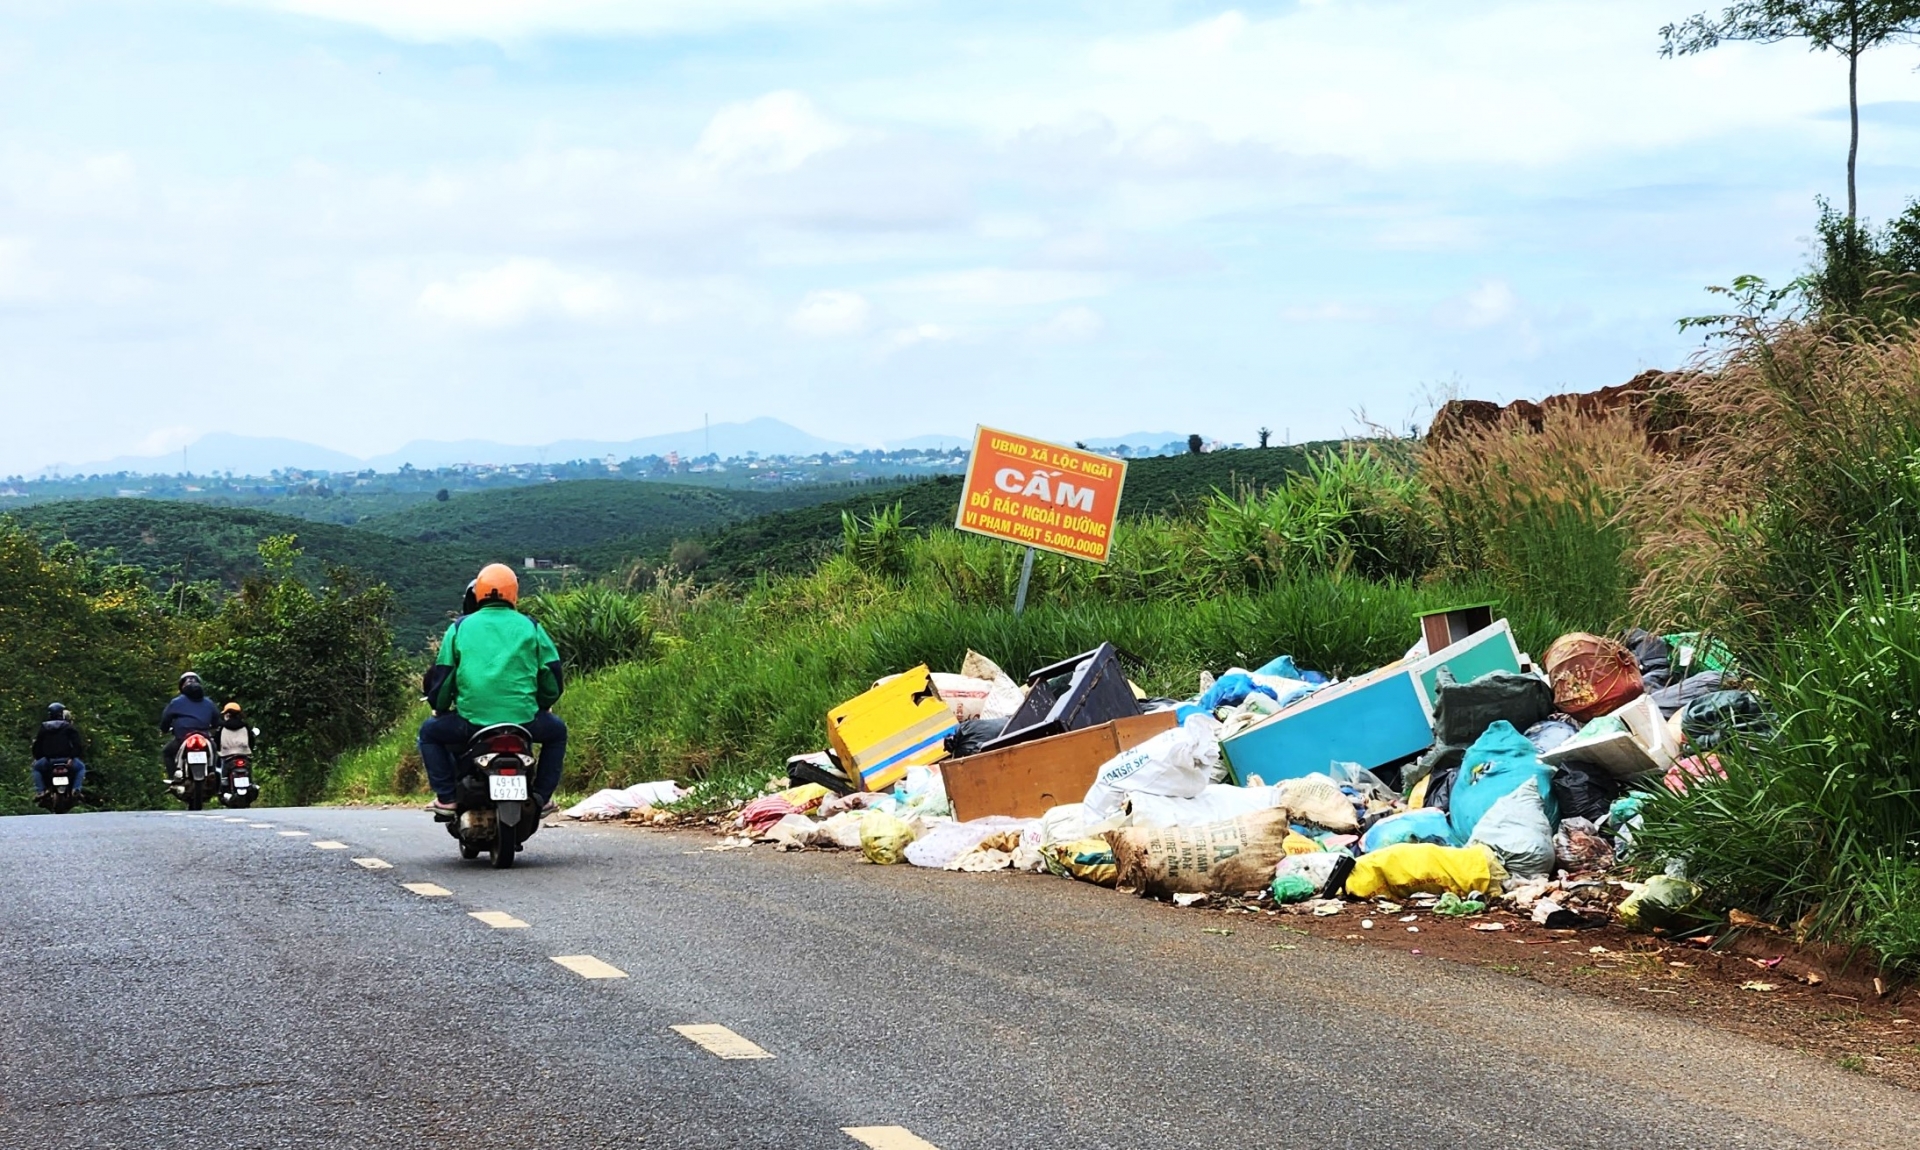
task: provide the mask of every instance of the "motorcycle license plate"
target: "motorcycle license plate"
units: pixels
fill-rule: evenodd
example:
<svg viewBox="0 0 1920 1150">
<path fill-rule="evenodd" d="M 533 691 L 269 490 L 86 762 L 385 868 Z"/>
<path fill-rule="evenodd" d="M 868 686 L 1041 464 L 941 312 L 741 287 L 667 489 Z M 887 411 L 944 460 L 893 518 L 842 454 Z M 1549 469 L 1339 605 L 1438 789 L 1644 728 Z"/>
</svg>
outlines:
<svg viewBox="0 0 1920 1150">
<path fill-rule="evenodd" d="M 494 775 L 489 777 L 489 786 L 490 798 L 495 801 L 524 801 L 528 799 L 527 780 L 525 776 L 512 776 Z"/>
<path fill-rule="evenodd" d="M 68 776 L 54 776 L 51 783 L 55 786 L 63 787 L 68 785 L 70 781 Z"/>
<path fill-rule="evenodd" d="M 233 789 L 238 792 L 250 789 L 250 782 L 246 779 L 240 778 L 233 781 Z"/>
<path fill-rule="evenodd" d="M 205 764 L 209 761 L 208 754 L 205 752 L 189 751 L 187 757 L 187 761 L 191 764 L 199 765 Z"/>
</svg>

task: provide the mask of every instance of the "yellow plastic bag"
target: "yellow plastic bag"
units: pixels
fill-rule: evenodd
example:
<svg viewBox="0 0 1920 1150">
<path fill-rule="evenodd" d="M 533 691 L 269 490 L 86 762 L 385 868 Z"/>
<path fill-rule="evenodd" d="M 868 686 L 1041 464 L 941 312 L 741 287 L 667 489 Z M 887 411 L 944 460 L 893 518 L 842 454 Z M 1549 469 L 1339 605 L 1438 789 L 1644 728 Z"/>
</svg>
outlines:
<svg viewBox="0 0 1920 1150">
<path fill-rule="evenodd" d="M 832 792 L 822 784 L 804 784 L 779 793 L 778 797 L 782 798 L 793 806 L 797 813 L 806 814 L 818 807 Z"/>
<path fill-rule="evenodd" d="M 1109 843 L 1102 837 L 1091 837 L 1070 842 L 1052 843 L 1040 848 L 1040 853 L 1049 871 L 1055 874 L 1110 888 L 1117 884 L 1118 867 Z"/>
<path fill-rule="evenodd" d="M 1499 894 L 1507 875 L 1490 850 L 1478 845 L 1459 848 L 1419 843 L 1400 843 L 1369 852 L 1358 859 L 1345 885 L 1349 896 L 1365 899 L 1387 896 L 1405 897 L 1418 893 L 1444 894 L 1450 892 L 1463 897 L 1476 892 L 1491 896 Z"/>
<path fill-rule="evenodd" d="M 868 861 L 880 865 L 894 865 L 904 861 L 904 851 L 916 838 L 914 831 L 907 823 L 885 812 L 872 811 L 860 822 L 860 837 L 863 854 Z"/>
<path fill-rule="evenodd" d="M 1289 831 L 1283 842 L 1283 849 L 1286 855 L 1321 853 L 1323 849 L 1319 843 L 1312 839 L 1293 831 Z"/>
</svg>

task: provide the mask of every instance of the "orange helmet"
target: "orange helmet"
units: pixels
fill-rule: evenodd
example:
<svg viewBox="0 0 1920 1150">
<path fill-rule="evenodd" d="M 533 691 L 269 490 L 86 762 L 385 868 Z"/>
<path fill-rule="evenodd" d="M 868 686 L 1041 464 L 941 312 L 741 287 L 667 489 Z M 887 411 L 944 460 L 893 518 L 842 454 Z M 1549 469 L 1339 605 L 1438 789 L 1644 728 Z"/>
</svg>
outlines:
<svg viewBox="0 0 1920 1150">
<path fill-rule="evenodd" d="M 483 606 L 495 602 L 503 602 L 510 606 L 517 606 L 518 592 L 518 579 L 512 568 L 504 564 L 496 563 L 487 566 L 480 571 L 474 585 L 473 592 L 478 605 Z"/>
</svg>

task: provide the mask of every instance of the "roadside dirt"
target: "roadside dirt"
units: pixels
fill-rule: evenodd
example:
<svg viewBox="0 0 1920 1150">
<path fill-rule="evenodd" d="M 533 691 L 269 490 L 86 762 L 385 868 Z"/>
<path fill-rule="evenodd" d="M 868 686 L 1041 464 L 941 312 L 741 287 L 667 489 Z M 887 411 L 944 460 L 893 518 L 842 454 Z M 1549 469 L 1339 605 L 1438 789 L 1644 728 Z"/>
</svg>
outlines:
<svg viewBox="0 0 1920 1150">
<path fill-rule="evenodd" d="M 1300 907 L 1273 908 L 1269 902 L 1208 908 L 1207 918 L 1265 924 L 1280 939 L 1291 933 L 1392 950 L 1440 961 L 1462 962 L 1703 1024 L 1834 1061 L 1840 1067 L 1920 1090 L 1920 991 L 1877 978 L 1862 960 L 1832 948 L 1796 946 L 1792 939 L 1755 926 L 1719 937 L 1711 947 L 1630 932 L 1614 924 L 1574 930 L 1549 930 L 1523 917 L 1496 909 L 1465 919 L 1451 919 L 1405 905 L 1396 911 L 1352 901 L 1337 915 L 1319 917 Z"/>
<path fill-rule="evenodd" d="M 1372 903 L 1350 902 L 1336 915 L 1316 916 L 1303 904 L 1277 908 L 1269 901 L 1213 900 L 1194 908 L 1167 907 L 1169 913 L 1195 914 L 1218 929 L 1253 928 L 1256 922 L 1273 931 L 1276 946 L 1285 946 L 1288 933 L 1394 950 L 1438 961 L 1460 962 L 1710 1026 L 1833 1061 L 1842 1068 L 1920 1091 L 1920 989 L 1878 976 L 1865 959 L 1836 948 L 1796 945 L 1792 939 L 1763 925 L 1741 926 L 1703 944 L 1631 932 L 1613 923 L 1576 929 L 1549 929 L 1498 907 L 1463 920 L 1437 915 L 1408 900 L 1390 911 Z M 706 829 L 723 834 L 718 818 Z M 1064 881 L 1050 876 L 1033 876 L 1033 881 Z M 651 830 L 644 820 L 624 824 Z"/>
</svg>

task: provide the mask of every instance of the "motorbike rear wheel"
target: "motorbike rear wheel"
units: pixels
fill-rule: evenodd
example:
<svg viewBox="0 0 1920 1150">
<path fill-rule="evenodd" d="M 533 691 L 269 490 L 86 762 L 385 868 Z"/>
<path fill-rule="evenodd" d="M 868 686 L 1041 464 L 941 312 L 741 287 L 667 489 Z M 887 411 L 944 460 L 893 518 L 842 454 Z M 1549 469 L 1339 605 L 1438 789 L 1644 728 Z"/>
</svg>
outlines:
<svg viewBox="0 0 1920 1150">
<path fill-rule="evenodd" d="M 512 866 L 515 852 L 518 845 L 517 829 L 505 823 L 496 821 L 495 840 L 491 853 L 491 866 L 496 869 L 505 869 Z"/>
</svg>

